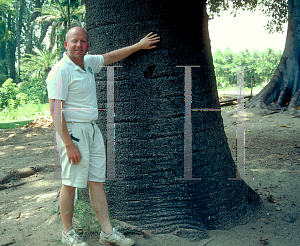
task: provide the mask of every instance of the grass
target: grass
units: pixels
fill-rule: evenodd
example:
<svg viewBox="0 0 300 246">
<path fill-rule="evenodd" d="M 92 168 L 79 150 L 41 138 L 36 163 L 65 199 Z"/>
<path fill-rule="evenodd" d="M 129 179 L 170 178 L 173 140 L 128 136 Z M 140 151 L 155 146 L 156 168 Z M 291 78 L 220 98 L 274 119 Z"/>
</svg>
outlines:
<svg viewBox="0 0 300 246">
<path fill-rule="evenodd" d="M 94 233 L 100 233 L 101 229 L 101 227 L 99 223 L 95 213 L 90 202 L 91 201 L 85 201 L 85 199 L 81 189 L 78 189 L 78 198 L 76 204 L 74 208 L 74 218 L 76 218 L 76 220 L 74 220 L 74 224 L 75 224 L 77 229 L 76 231 L 81 234 L 85 237 Z M 116 222 L 112 219 L 111 215 L 109 214 L 111 222 L 113 227 L 116 226 Z"/>
<path fill-rule="evenodd" d="M 87 238 L 92 237 L 97 234 L 97 238 L 98 237 L 100 232 L 101 232 L 101 227 L 99 223 L 95 213 L 90 202 L 91 201 L 85 201 L 85 198 L 82 189 L 78 188 L 78 198 L 75 205 L 73 213 L 73 222 L 75 230 L 78 234 L 84 238 Z M 51 210 L 45 210 L 49 213 L 53 215 L 60 215 L 59 207 L 57 207 L 57 203 Z M 112 224 L 113 227 L 119 226 L 119 223 L 112 218 L 111 214 L 109 214 L 110 220 Z M 51 238 L 50 240 L 55 243 L 55 242 L 59 243 L 55 245 L 61 245 L 59 240 L 54 239 L 56 238 Z"/>
<path fill-rule="evenodd" d="M 33 121 L 37 118 L 41 116 L 50 116 L 49 108 L 49 104 L 35 104 L 31 103 L 33 104 L 29 104 L 13 109 L 5 109 L 0 112 L 0 129 L 6 129 L 20 127 L 24 126 Z"/>
<path fill-rule="evenodd" d="M 14 121 L 4 122 L 0 122 L 0 129 L 8 129 L 22 127 L 28 124 L 33 121 L 35 120 L 33 119 L 28 119 L 30 120 Z"/>
<path fill-rule="evenodd" d="M 91 205 L 91 203 L 80 199 L 78 199 L 75 206 L 74 211 L 74 216 L 77 220 L 74 221 L 78 232 L 83 234 L 85 236 L 93 233 L 97 233 L 101 231 L 101 227 L 98 221 L 95 213 Z"/>
</svg>

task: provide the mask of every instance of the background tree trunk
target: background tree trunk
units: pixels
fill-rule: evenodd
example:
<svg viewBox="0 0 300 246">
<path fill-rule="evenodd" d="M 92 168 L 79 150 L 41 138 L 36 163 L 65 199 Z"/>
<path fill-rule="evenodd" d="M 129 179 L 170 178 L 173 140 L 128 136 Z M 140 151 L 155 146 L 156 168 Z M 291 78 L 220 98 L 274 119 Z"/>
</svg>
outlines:
<svg viewBox="0 0 300 246">
<path fill-rule="evenodd" d="M 8 77 L 7 61 L 6 58 L 6 47 L 7 41 L 5 40 L 0 42 L 0 70 L 1 68 L 0 87 L 5 82 Z"/>
<path fill-rule="evenodd" d="M 25 49 L 25 53 L 28 54 L 32 54 L 33 46 L 33 32 L 34 26 L 35 26 L 33 22 L 35 21 L 40 14 L 40 12 L 36 11 L 34 11 L 31 15 L 29 21 L 28 21 L 26 26 Z M 41 2 L 40 0 L 35 0 L 35 8 L 41 8 L 43 4 L 44 1 Z"/>
<path fill-rule="evenodd" d="M 49 52 L 52 52 L 55 44 L 56 38 L 56 30 L 57 24 L 53 24 L 51 29 L 50 36 L 50 40 L 49 49 L 48 47 Z"/>
<path fill-rule="evenodd" d="M 23 16 L 25 7 L 25 4 L 23 0 L 21 0 L 15 2 L 15 8 L 18 13 L 19 13 L 18 17 L 16 21 L 16 38 L 17 54 L 18 72 L 18 81 L 20 81 L 21 69 L 20 71 L 21 61 L 21 33 L 23 20 Z"/>
<path fill-rule="evenodd" d="M 229 227 L 241 220 L 245 220 L 260 203 L 259 196 L 241 180 L 227 180 L 236 177 L 236 167 L 229 149 L 220 112 L 192 112 L 193 148 L 193 177 L 202 180 L 175 180 L 184 176 L 184 124 L 185 120 L 184 83 L 184 69 L 175 67 L 181 65 L 198 65 L 202 67 L 192 69 L 192 108 L 220 108 L 219 104 L 208 31 L 208 19 L 205 0 L 183 2 L 154 0 L 117 1 L 109 0 L 87 0 L 86 22 L 91 44 L 90 53 L 101 54 L 137 42 L 150 31 L 157 33 L 162 37 L 157 49 L 149 51 L 140 51 L 115 65 L 124 66 L 115 70 L 115 157 L 116 177 L 125 178 L 121 181 L 106 181 L 109 204 L 113 217 L 123 221 L 137 225 L 142 229 L 152 230 L 153 233 L 164 233 L 184 228 L 199 230 Z M 97 78 L 99 108 L 106 108 L 106 72 L 104 68 Z M 106 112 L 100 111 L 99 123 L 101 130 L 105 133 Z"/>
<path fill-rule="evenodd" d="M 264 87 L 262 91 L 248 102 L 246 106 L 251 107 L 281 109 L 288 104 L 288 108 L 291 114 L 296 114 L 296 107 L 300 105 L 300 72 L 299 74 L 300 65 L 300 0 L 289 0 L 288 3 L 289 6 L 288 27 L 287 37 L 284 51 L 281 60 L 275 73 L 268 85 Z M 270 107 L 270 104 L 274 102 L 276 103 Z"/>
<path fill-rule="evenodd" d="M 7 41 L 7 47 L 6 58 L 8 62 L 8 65 L 9 77 L 15 81 L 16 77 L 15 57 L 16 49 L 16 38 L 14 34 L 15 34 L 15 24 L 13 21 L 13 19 L 12 14 L 8 14 L 8 30 L 12 32 L 11 36 Z"/>
<path fill-rule="evenodd" d="M 49 28 L 52 25 L 53 21 L 49 21 L 51 22 L 46 22 L 42 24 L 41 32 L 40 37 L 36 45 L 38 49 L 42 50 L 42 44 Z"/>
</svg>

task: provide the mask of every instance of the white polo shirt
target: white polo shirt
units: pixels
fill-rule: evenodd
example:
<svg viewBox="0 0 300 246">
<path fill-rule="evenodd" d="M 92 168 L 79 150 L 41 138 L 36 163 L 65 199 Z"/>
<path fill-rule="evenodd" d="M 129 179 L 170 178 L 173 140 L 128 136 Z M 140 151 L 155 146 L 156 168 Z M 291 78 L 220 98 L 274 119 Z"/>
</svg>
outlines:
<svg viewBox="0 0 300 246">
<path fill-rule="evenodd" d="M 63 57 L 50 71 L 46 80 L 49 99 L 65 100 L 63 110 L 66 122 L 90 122 L 98 119 L 97 99 L 94 73 L 99 73 L 105 60 L 102 55 L 85 55 L 84 60 L 84 65 L 85 71 L 75 64 L 65 53 Z"/>
</svg>

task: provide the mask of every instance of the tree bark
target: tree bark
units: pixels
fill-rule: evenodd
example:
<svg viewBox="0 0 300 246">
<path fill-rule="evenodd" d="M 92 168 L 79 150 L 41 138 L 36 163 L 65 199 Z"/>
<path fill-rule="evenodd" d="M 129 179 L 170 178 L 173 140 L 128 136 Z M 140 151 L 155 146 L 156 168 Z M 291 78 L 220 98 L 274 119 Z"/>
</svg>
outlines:
<svg viewBox="0 0 300 246">
<path fill-rule="evenodd" d="M 264 87 L 260 93 L 250 100 L 246 105 L 248 107 L 252 107 L 276 109 L 282 109 L 288 105 L 288 109 L 291 114 L 296 114 L 296 109 L 294 109 L 300 105 L 300 72 L 299 74 L 300 65 L 300 0 L 289 0 L 288 3 L 289 12 L 287 37 L 284 51 L 280 62 L 269 84 Z M 272 106 L 269 104 L 274 103 Z"/>
<path fill-rule="evenodd" d="M 247 219 L 260 204 L 259 196 L 241 180 L 227 180 L 236 177 L 236 167 L 228 145 L 220 112 L 192 112 L 192 150 L 193 178 L 201 178 L 201 180 L 177 180 L 184 177 L 184 130 L 185 124 L 184 69 L 175 66 L 197 65 L 202 67 L 192 69 L 192 108 L 220 108 L 219 104 L 208 30 L 208 19 L 205 0 L 189 1 L 183 3 L 179 1 L 141 0 L 130 1 L 96 0 L 87 0 L 86 23 L 91 45 L 89 50 L 91 54 L 100 54 L 135 43 L 151 31 L 160 34 L 161 40 L 156 49 L 148 51 L 140 51 L 115 65 L 124 66 L 120 68 L 115 68 L 115 169 L 116 177 L 124 180 L 112 180 L 106 182 L 109 203 L 113 217 L 152 231 L 154 233 L 165 233 L 184 228 L 193 229 L 198 233 L 205 231 L 205 228 L 212 229 L 228 227 Z M 99 108 L 106 108 L 106 74 L 104 70 L 96 76 Z M 99 111 L 99 123 L 102 133 L 106 132 L 104 123 L 106 119 L 106 111 Z"/>
</svg>

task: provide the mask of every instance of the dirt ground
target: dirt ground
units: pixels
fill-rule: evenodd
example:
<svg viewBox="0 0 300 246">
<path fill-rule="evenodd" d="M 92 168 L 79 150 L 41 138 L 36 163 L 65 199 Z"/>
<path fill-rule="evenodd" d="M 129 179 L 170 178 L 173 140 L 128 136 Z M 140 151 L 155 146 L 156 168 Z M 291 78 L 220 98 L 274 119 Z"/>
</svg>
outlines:
<svg viewBox="0 0 300 246">
<path fill-rule="evenodd" d="M 300 118 L 290 116 L 287 112 L 270 114 L 268 110 L 250 109 L 245 109 L 245 164 L 246 182 L 260 194 L 264 204 L 258 218 L 246 224 L 238 226 L 228 230 L 216 230 L 208 231 L 209 239 L 193 242 L 186 238 L 180 238 L 172 234 L 158 235 L 151 235 L 145 240 L 142 235 L 131 235 L 136 241 L 136 246 L 198 246 L 202 245 L 215 246 L 243 245 L 256 246 L 262 245 L 283 246 L 293 246 L 300 245 L 300 196 L 299 192 L 300 184 Z M 59 215 L 54 212 L 57 204 L 57 194 L 60 188 L 60 181 L 57 177 L 57 173 L 53 172 L 54 154 L 53 140 L 54 128 L 37 128 L 22 129 L 0 130 L 0 154 L 1 158 L 0 173 L 5 173 L 11 170 L 38 165 L 43 165 L 46 169 L 34 175 L 17 182 L 32 181 L 22 185 L 0 191 L 0 246 L 9 245 L 20 246 L 43 245 L 60 245 L 62 227 Z M 225 129 L 233 156 L 236 156 L 236 110 L 223 109 L 222 113 Z M 89 245 L 98 245 L 98 234 L 86 239 Z M 267 199 L 271 196 L 275 199 L 275 204 Z M 34 181 L 39 178 L 43 179 Z"/>
</svg>

